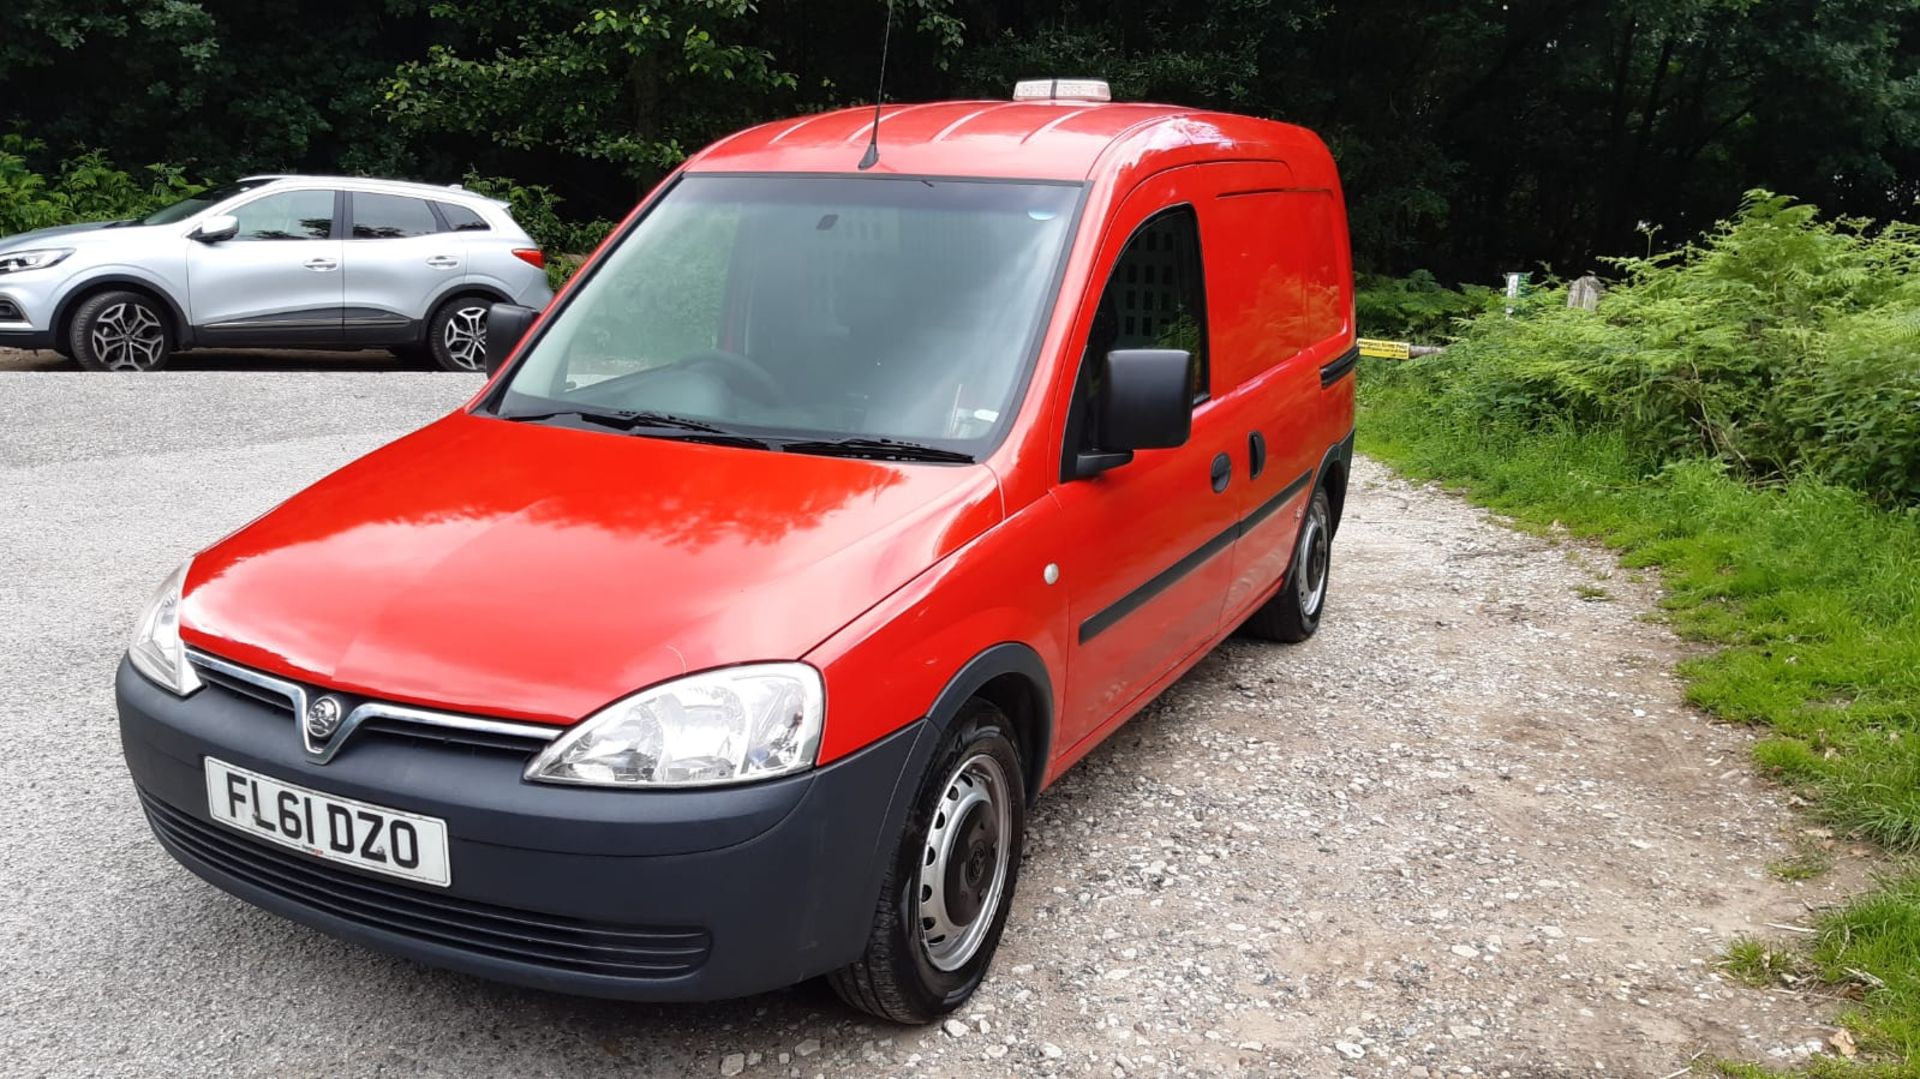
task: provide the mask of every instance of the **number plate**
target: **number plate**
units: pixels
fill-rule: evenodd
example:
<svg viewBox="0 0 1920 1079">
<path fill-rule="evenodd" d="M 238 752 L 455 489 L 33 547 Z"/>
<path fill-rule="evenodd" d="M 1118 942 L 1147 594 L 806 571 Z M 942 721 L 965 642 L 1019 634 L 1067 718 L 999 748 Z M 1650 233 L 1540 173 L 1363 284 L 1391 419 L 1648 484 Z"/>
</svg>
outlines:
<svg viewBox="0 0 1920 1079">
<path fill-rule="evenodd" d="M 207 757 L 204 765 L 209 812 L 213 819 L 254 836 L 325 859 L 369 871 L 442 887 L 451 884 L 445 821 L 330 795 L 287 783 Z"/>
</svg>

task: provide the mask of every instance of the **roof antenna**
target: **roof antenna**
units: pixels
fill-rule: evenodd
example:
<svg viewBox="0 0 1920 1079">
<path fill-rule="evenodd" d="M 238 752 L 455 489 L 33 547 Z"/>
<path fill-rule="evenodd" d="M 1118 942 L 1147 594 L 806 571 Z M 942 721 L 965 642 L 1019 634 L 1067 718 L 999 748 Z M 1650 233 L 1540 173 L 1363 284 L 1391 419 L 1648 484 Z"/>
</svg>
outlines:
<svg viewBox="0 0 1920 1079">
<path fill-rule="evenodd" d="M 878 129 L 881 119 L 884 84 L 893 8 L 893 0 L 888 0 L 886 28 L 883 34 L 883 44 L 873 120 L 869 143 L 863 156 L 858 164 L 858 169 L 865 171 L 879 162 Z"/>
</svg>

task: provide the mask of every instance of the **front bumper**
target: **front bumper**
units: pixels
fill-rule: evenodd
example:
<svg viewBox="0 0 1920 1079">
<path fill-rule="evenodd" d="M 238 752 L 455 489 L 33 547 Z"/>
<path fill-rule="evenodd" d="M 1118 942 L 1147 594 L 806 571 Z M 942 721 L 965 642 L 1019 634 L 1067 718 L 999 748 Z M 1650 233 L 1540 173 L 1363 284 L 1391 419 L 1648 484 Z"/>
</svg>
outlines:
<svg viewBox="0 0 1920 1079">
<path fill-rule="evenodd" d="M 183 701 L 152 685 L 122 661 L 116 685 L 123 749 L 156 835 L 171 854 L 199 876 L 253 904 L 339 937 L 435 966 L 548 990 L 638 1000 L 711 1000 L 768 991 L 836 969 L 857 958 L 865 944 L 883 867 L 893 852 L 914 784 L 909 775 L 926 752 L 925 723 L 916 723 L 847 758 L 800 776 L 707 791 L 617 791 L 541 785 L 520 780 L 524 756 L 414 741 L 368 739 L 321 766 L 307 762 L 288 716 L 210 685 Z M 207 811 L 202 759 L 208 755 L 303 786 L 447 820 L 453 883 L 445 890 L 366 873 L 275 847 L 212 820 Z"/>
<path fill-rule="evenodd" d="M 55 345 L 55 334 L 49 330 L 39 330 L 17 326 L 0 325 L 0 347 L 30 350 L 52 349 Z"/>
<path fill-rule="evenodd" d="M 51 322 L 55 297 L 60 286 L 51 280 L 40 280 L 51 271 L 35 271 L 27 273 L 0 276 L 0 347 L 35 349 L 52 348 L 56 342 Z"/>
</svg>

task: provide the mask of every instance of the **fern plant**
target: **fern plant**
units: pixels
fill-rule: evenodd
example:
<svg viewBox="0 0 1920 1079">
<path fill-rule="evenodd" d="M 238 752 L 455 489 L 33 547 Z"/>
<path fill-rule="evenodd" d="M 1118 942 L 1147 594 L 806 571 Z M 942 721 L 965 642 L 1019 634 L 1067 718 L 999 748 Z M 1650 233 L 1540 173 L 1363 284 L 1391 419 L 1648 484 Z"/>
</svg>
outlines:
<svg viewBox="0 0 1920 1079">
<path fill-rule="evenodd" d="M 1813 206 L 1765 191 L 1753 191 L 1736 214 L 1693 243 L 1647 257 L 1615 260 L 1616 283 L 1595 313 L 1565 307 L 1564 288 L 1548 286 L 1510 318 L 1493 310 L 1466 321 L 1447 353 L 1384 377 L 1424 381 L 1442 412 L 1461 423 L 1574 424 L 1617 429 L 1650 468 L 1681 459 L 1709 455 L 1750 480 L 1768 483 L 1804 473 L 1853 487 L 1884 503 L 1920 504 L 1920 227 L 1823 218 Z"/>
</svg>

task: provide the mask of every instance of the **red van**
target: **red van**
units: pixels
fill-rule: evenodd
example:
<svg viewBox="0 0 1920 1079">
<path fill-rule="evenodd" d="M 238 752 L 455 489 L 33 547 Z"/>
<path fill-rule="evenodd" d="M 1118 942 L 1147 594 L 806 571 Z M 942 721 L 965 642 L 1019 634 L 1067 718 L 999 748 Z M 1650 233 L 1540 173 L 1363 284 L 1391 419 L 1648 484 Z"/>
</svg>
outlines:
<svg viewBox="0 0 1920 1079">
<path fill-rule="evenodd" d="M 116 687 L 125 756 L 155 834 L 172 856 L 221 889 L 320 930 L 433 965 L 547 989 L 628 999 L 697 1000 L 746 995 L 825 974 L 850 1005 L 899 1022 L 923 1022 L 966 1001 L 990 965 L 1016 887 L 1026 809 L 1037 794 L 1236 629 L 1283 642 L 1307 638 L 1320 620 L 1351 458 L 1355 345 L 1346 218 L 1333 160 L 1314 134 L 1282 123 L 1167 106 L 1105 102 L 1103 85 L 1044 82 L 1009 101 L 935 103 L 812 115 L 748 129 L 699 152 L 648 197 L 545 313 L 495 308 L 493 353 L 509 357 L 466 407 L 344 467 L 182 565 L 143 613 Z"/>
</svg>

